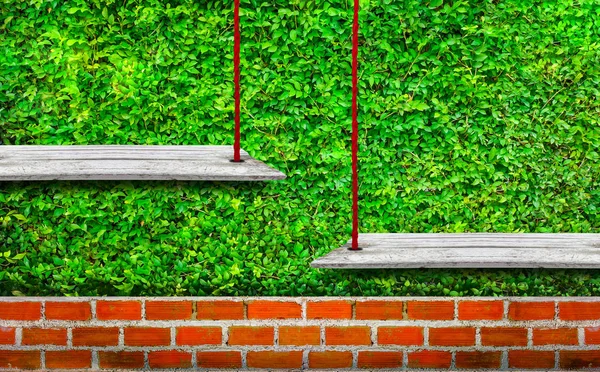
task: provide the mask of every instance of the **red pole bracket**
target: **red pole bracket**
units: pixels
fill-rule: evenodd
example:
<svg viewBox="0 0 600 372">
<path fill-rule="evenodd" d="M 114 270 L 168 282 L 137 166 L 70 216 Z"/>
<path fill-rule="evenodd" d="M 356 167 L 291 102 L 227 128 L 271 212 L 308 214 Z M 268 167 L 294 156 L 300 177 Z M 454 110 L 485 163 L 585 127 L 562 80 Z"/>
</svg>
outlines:
<svg viewBox="0 0 600 372">
<path fill-rule="evenodd" d="M 358 37 L 359 21 L 358 17 L 359 13 L 359 0 L 354 0 L 353 36 L 352 61 L 352 184 L 353 206 L 352 235 L 352 241 L 351 250 L 359 250 L 358 241 L 358 231 L 359 227 L 358 220 L 358 119 L 358 104 L 357 100 L 358 94 Z"/>
<path fill-rule="evenodd" d="M 239 20 L 239 0 L 235 0 L 234 3 L 234 85 L 235 115 L 234 119 L 235 123 L 234 155 L 233 162 L 241 162 L 240 155 L 240 44 L 241 38 Z"/>
</svg>

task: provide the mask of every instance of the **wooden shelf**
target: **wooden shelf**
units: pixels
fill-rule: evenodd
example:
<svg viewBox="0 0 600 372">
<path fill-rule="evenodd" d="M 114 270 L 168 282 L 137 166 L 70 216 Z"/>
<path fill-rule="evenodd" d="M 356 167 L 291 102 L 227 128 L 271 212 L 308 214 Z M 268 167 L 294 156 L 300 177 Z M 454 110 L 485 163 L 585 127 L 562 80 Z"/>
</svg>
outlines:
<svg viewBox="0 0 600 372">
<path fill-rule="evenodd" d="M 85 146 L 8 146 L 0 146 L 0 181 L 82 180 L 166 180 L 231 181 L 253 181 L 280 180 L 286 178 L 284 174 L 249 156 L 243 149 L 241 155 L 242 162 L 236 163 L 231 161 L 233 154 L 233 146 L 131 146 L 127 145 Z"/>
<path fill-rule="evenodd" d="M 555 233 L 508 234 L 502 233 L 429 234 L 360 234 L 359 239 L 360 252 L 348 250 L 349 244 L 337 249 L 313 262 L 311 266 L 317 268 L 358 269 L 368 269 L 385 268 L 389 269 L 408 268 L 600 268 L 600 234 Z"/>
</svg>

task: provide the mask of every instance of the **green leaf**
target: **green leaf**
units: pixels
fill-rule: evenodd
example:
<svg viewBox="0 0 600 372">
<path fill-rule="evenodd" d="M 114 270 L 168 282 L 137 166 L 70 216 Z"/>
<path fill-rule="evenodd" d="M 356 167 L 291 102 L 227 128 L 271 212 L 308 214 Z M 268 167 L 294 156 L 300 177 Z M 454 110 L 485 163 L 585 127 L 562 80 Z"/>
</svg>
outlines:
<svg viewBox="0 0 600 372">
<path fill-rule="evenodd" d="M 429 4 L 429 8 L 435 8 L 439 7 L 443 4 L 443 0 L 431 0 Z"/>
</svg>

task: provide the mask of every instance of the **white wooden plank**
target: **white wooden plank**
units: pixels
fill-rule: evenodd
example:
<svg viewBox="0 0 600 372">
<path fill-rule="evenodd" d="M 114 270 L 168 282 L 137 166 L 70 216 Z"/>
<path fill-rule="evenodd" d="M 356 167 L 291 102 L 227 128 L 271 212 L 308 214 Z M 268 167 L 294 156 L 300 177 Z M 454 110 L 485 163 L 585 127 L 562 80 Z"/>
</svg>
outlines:
<svg viewBox="0 0 600 372">
<path fill-rule="evenodd" d="M 69 180 L 195 180 L 218 181 L 256 181 L 285 179 L 284 174 L 253 158 L 245 151 L 241 151 L 242 163 L 231 162 L 234 149 L 230 146 L 143 146 L 117 145 L 95 146 L 8 146 L 0 146 L 0 181 Z"/>
<path fill-rule="evenodd" d="M 600 234 L 559 233 L 555 234 L 541 233 L 520 234 L 492 233 L 436 234 L 360 234 L 359 239 L 360 252 L 348 250 L 349 243 L 314 261 L 311 266 L 317 268 L 360 269 L 389 268 L 600 268 Z"/>
</svg>

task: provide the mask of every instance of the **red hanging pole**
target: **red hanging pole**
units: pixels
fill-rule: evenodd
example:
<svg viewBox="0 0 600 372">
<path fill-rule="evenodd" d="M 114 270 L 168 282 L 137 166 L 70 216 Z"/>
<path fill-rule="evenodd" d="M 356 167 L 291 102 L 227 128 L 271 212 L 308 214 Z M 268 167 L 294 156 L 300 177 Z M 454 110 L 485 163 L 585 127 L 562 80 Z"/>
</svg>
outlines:
<svg viewBox="0 0 600 372">
<path fill-rule="evenodd" d="M 358 49 L 359 9 L 359 0 L 354 0 L 353 36 L 352 63 L 352 184 L 353 206 L 352 237 L 352 243 L 351 250 L 359 250 L 358 241 L 358 230 L 359 226 L 358 221 L 358 119 L 358 104 L 357 100 L 358 92 Z"/>
<path fill-rule="evenodd" d="M 239 0 L 234 0 L 234 81 L 235 89 L 234 87 L 235 110 L 234 119 L 235 123 L 234 154 L 233 162 L 240 162 L 240 42 L 241 38 L 239 20 Z"/>
</svg>

